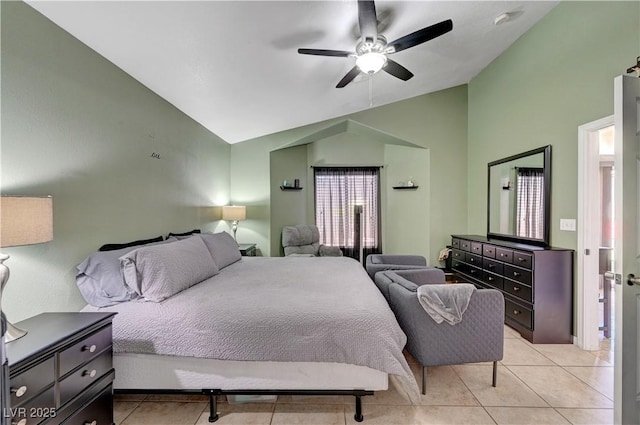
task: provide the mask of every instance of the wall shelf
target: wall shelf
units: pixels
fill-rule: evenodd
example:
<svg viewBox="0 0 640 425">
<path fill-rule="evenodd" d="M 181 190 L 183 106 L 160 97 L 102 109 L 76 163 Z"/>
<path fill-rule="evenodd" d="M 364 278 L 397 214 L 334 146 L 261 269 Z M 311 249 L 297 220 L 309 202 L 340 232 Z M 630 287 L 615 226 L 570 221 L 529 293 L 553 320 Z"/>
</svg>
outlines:
<svg viewBox="0 0 640 425">
<path fill-rule="evenodd" d="M 286 186 L 280 186 L 280 189 L 283 191 L 298 191 L 303 189 L 302 187 Z"/>
<path fill-rule="evenodd" d="M 418 189 L 419 186 L 394 186 L 393 189 L 396 190 L 413 190 Z"/>
</svg>

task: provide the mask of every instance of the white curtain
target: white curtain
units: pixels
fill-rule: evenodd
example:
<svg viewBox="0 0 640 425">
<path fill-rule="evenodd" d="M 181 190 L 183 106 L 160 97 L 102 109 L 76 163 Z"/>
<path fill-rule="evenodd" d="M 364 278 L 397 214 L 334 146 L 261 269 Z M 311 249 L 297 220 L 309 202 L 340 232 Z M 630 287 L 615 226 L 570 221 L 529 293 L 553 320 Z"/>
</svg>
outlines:
<svg viewBox="0 0 640 425">
<path fill-rule="evenodd" d="M 543 189 L 544 177 L 542 168 L 518 168 L 516 175 L 516 232 L 517 236 L 535 239 L 542 239 L 544 226 L 544 210 Z"/>
</svg>

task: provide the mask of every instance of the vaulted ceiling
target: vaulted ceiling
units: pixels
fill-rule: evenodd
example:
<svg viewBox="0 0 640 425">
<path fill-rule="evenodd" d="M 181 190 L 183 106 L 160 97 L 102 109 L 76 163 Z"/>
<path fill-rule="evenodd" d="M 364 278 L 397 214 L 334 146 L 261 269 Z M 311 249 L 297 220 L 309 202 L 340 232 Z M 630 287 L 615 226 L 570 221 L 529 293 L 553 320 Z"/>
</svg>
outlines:
<svg viewBox="0 0 640 425">
<path fill-rule="evenodd" d="M 381 1 L 376 4 L 380 32 L 390 41 L 412 32 L 447 19 L 453 19 L 453 31 L 425 43 L 394 54 L 392 58 L 416 75 L 406 83 L 382 71 L 370 78 L 362 75 L 341 90 L 334 86 L 354 66 L 355 58 L 298 55 L 298 47 L 354 51 L 359 38 L 357 1 L 353 0 L 328 1 L 28 1 L 31 6 L 227 142 L 235 143 L 284 130 L 345 115 L 369 108 L 467 83 L 556 5 L 557 1 Z M 495 17 L 507 12 L 510 19 L 499 25 L 494 24 Z"/>
</svg>

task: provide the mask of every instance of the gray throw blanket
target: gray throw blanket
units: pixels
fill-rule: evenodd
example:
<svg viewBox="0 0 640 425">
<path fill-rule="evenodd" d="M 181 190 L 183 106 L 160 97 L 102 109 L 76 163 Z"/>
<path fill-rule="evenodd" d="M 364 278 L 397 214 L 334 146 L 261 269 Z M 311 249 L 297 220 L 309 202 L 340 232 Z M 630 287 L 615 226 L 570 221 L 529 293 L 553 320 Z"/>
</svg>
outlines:
<svg viewBox="0 0 640 425">
<path fill-rule="evenodd" d="M 451 325 L 454 325 L 462 321 L 462 317 L 468 306 L 472 294 L 475 290 L 475 286 L 471 284 L 429 284 L 419 286 L 417 290 L 417 294 L 419 302 L 432 319 L 439 324 L 445 321 Z"/>
</svg>

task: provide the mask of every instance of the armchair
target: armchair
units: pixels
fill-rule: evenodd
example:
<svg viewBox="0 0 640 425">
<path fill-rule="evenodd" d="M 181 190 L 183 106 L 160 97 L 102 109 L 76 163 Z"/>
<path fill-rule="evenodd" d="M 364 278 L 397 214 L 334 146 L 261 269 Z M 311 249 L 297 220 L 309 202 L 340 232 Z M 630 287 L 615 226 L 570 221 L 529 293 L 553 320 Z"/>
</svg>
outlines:
<svg viewBox="0 0 640 425">
<path fill-rule="evenodd" d="M 282 243 L 284 250 L 285 256 L 297 255 L 300 256 L 342 256 L 342 251 L 337 247 L 322 245 L 319 242 L 320 237 L 318 227 L 314 225 L 297 225 L 293 226 L 284 226 L 282 232 Z"/>
<path fill-rule="evenodd" d="M 403 270 L 381 272 L 376 275 L 376 283 L 379 288 L 387 288 L 387 299 L 401 327 L 407 336 L 406 349 L 422 364 L 422 393 L 426 395 L 426 367 L 433 366 L 481 362 L 493 362 L 493 376 L 492 385 L 496 387 L 497 371 L 497 362 L 503 358 L 504 316 L 504 297 L 499 291 L 491 289 L 479 289 L 473 292 L 467 309 L 461 322 L 453 326 L 446 323 L 437 324 L 426 312 L 420 304 L 416 293 L 418 286 L 423 284 L 444 283 L 444 273 L 440 276 L 432 270 Z M 438 282 L 429 282 L 432 278 Z"/>
<path fill-rule="evenodd" d="M 423 256 L 415 255 L 404 255 L 382 254 L 371 254 L 366 258 L 365 267 L 372 280 L 375 280 L 375 274 L 380 271 L 391 270 L 422 269 L 427 267 L 427 261 Z"/>
</svg>

